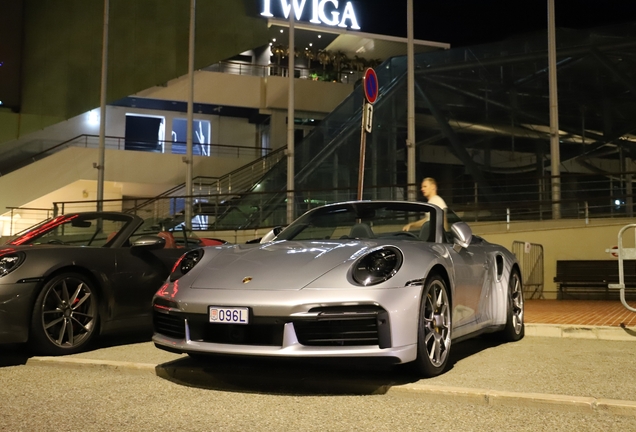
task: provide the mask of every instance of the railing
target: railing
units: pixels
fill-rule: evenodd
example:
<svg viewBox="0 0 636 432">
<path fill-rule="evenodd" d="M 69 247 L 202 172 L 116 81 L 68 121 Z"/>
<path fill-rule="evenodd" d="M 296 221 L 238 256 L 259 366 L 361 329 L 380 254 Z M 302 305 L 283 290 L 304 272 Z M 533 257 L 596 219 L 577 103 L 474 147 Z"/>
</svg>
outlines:
<svg viewBox="0 0 636 432">
<path fill-rule="evenodd" d="M 0 237 L 13 236 L 46 219 L 52 217 L 54 212 L 52 208 L 41 208 L 19 207 L 8 207 L 8 215 L 0 216 Z"/>
<path fill-rule="evenodd" d="M 205 177 L 198 177 L 193 180 L 195 194 L 200 195 L 229 194 L 234 193 L 242 193 L 253 187 L 260 178 L 285 156 L 285 146 L 273 151 L 272 151 L 265 156 L 243 166 L 229 173 L 217 178 Z M 185 192 L 185 184 L 172 189 L 172 193 L 163 195 L 183 195 Z"/>
<path fill-rule="evenodd" d="M 523 279 L 522 283 L 524 299 L 543 299 L 544 281 L 544 260 L 543 245 L 518 241 L 514 241 L 512 245 L 512 251 L 518 261 Z"/>
<path fill-rule="evenodd" d="M 237 193 L 232 192 L 220 193 L 204 193 L 192 195 L 193 209 L 193 228 L 204 230 L 229 229 L 243 229 L 248 221 L 256 214 L 268 215 L 262 226 L 266 227 L 286 224 L 286 201 L 270 200 L 274 196 L 280 196 L 280 192 L 243 192 Z M 553 201 L 533 201 L 517 200 L 524 197 L 524 193 L 508 195 L 509 200 L 496 203 L 462 203 L 455 199 L 446 199 L 448 205 L 468 223 L 479 222 L 481 227 L 486 228 L 490 225 L 510 230 L 522 223 L 532 221 L 551 220 Z M 607 196 L 597 198 L 590 196 L 586 199 L 573 198 L 559 200 L 562 220 L 578 220 L 577 224 L 588 225 L 593 219 L 608 218 L 632 218 L 633 212 L 625 202 L 633 201 L 634 197 L 614 192 L 610 201 Z M 146 199 L 103 201 L 107 204 L 148 217 L 163 219 L 183 217 L 186 195 L 180 193 Z M 349 188 L 322 190 L 294 190 L 295 202 L 295 212 L 297 216 L 308 210 L 317 206 L 338 201 L 355 200 L 357 196 L 357 189 Z M 406 200 L 406 188 L 402 184 L 388 187 L 366 188 L 363 199 Z M 62 213 L 94 209 L 97 203 L 93 201 L 55 202 L 56 213 Z M 251 197 L 249 206 L 240 205 L 240 198 Z M 211 183 L 210 190 L 215 187 Z M 218 220 L 222 215 L 224 220 Z"/>
<path fill-rule="evenodd" d="M 260 192 L 255 185 L 264 172 L 285 154 L 282 149 L 220 178 L 200 177 L 193 180 L 193 228 L 204 230 L 231 229 L 244 229 L 247 222 L 263 215 L 263 221 L 258 227 L 269 227 L 286 224 L 286 201 L 272 198 L 286 195 L 285 190 L 274 192 Z M 530 221 L 552 220 L 552 203 L 546 190 L 550 177 L 517 179 L 499 187 L 495 194 L 496 202 L 483 201 L 476 186 L 468 182 L 440 183 L 439 192 L 451 208 L 469 223 L 478 222 L 481 228 L 511 231 Z M 605 175 L 562 175 L 562 199 L 558 202 L 562 219 L 585 225 L 593 224 L 594 219 L 609 218 L 632 218 L 634 214 L 634 196 L 629 182 L 623 181 L 635 173 L 625 172 Z M 138 214 L 145 218 L 183 220 L 186 194 L 183 186 L 178 186 L 159 196 L 124 200 L 104 200 L 104 209 L 119 210 Z M 294 209 L 296 217 L 315 206 L 340 201 L 357 199 L 357 189 L 350 188 L 328 189 L 302 189 L 294 191 L 295 200 Z M 406 200 L 406 186 L 402 184 L 382 187 L 365 187 L 363 199 Z M 40 209 L 40 211 L 58 214 L 79 211 L 93 211 L 96 207 L 96 201 L 54 202 L 54 209 Z M 18 213 L 27 210 L 14 208 L 4 224 L 4 235 L 15 233 L 19 218 Z M 42 220 L 49 213 L 42 213 Z"/>
<path fill-rule="evenodd" d="M 54 145 L 46 141 L 40 141 L 29 144 L 33 148 L 47 147 L 43 150 L 29 152 L 28 148 L 21 147 L 18 151 L 11 154 L 2 156 L 4 169 L 0 172 L 0 177 L 67 148 L 72 147 L 99 148 L 99 136 L 84 134 Z M 169 146 L 174 154 L 185 154 L 186 142 L 176 141 L 158 140 L 150 142 L 129 140 L 123 137 L 105 136 L 105 149 L 119 150 L 142 151 L 160 153 L 164 153 Z M 260 157 L 269 153 L 271 149 L 263 147 L 253 147 L 217 144 L 205 144 L 193 143 L 193 155 L 224 157 Z"/>
<path fill-rule="evenodd" d="M 229 173 L 217 178 L 200 176 L 193 179 L 193 191 L 195 196 L 216 196 L 224 194 L 234 194 L 247 192 L 271 167 L 284 157 L 285 148 L 283 147 L 271 152 L 267 155 Z M 134 212 L 141 211 L 145 208 L 153 208 L 157 200 L 167 197 L 173 198 L 185 196 L 185 184 L 181 184 L 165 192 L 158 196 L 135 205 L 130 211 Z"/>
<path fill-rule="evenodd" d="M 229 62 L 226 61 L 213 64 L 203 69 L 205 71 L 215 72 L 238 75 L 243 75 L 260 77 L 277 76 L 289 77 L 289 69 L 287 65 L 283 64 L 278 64 L 260 65 L 237 62 Z M 353 83 L 364 77 L 364 71 L 344 69 L 338 72 L 333 70 L 326 71 L 322 67 L 316 68 L 304 68 L 296 67 L 294 70 L 295 77 L 302 79 L 335 81 L 343 83 Z"/>
</svg>

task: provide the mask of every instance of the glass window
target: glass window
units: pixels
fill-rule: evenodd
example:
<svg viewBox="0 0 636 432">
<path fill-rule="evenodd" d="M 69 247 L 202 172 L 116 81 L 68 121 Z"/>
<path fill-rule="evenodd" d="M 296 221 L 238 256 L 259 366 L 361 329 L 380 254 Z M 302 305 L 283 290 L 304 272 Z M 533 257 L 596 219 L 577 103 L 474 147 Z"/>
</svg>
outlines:
<svg viewBox="0 0 636 432">
<path fill-rule="evenodd" d="M 367 203 L 349 203 L 333 205 L 315 209 L 300 217 L 278 236 L 277 239 L 288 240 L 310 240 L 333 239 L 362 238 L 398 238 L 429 241 L 431 228 L 435 226 L 435 215 L 434 208 L 425 204 L 411 203 L 394 203 L 371 202 Z M 407 223 L 424 220 L 429 221 L 424 230 L 411 233 L 402 230 Z"/>
<path fill-rule="evenodd" d="M 210 139 L 211 129 L 210 122 L 206 120 L 193 120 L 193 155 L 204 156 L 210 156 Z M 187 119 L 175 118 L 173 119 L 172 132 L 172 154 L 186 154 L 187 136 Z"/>
</svg>

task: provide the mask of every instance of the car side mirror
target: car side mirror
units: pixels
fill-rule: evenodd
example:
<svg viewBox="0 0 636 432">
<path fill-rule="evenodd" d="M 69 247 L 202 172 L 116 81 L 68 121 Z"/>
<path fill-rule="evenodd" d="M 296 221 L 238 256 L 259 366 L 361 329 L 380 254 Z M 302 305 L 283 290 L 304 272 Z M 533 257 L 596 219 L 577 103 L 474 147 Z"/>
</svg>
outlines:
<svg viewBox="0 0 636 432">
<path fill-rule="evenodd" d="M 146 235 L 147 236 L 142 236 L 137 239 L 132 243 L 131 247 L 140 249 L 149 250 L 156 250 L 164 248 L 166 241 L 164 238 L 158 236 Z"/>
<path fill-rule="evenodd" d="M 466 248 L 470 245 L 472 238 L 472 231 L 470 227 L 464 222 L 456 222 L 451 226 L 451 230 L 454 244 L 454 249 L 458 252 L 462 248 Z"/>
</svg>

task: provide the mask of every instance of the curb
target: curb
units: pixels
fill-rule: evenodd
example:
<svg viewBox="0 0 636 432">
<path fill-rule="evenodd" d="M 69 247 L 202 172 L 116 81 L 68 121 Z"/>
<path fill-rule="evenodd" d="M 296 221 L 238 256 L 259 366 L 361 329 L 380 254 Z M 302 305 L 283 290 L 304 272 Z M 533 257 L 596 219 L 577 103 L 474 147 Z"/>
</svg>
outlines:
<svg viewBox="0 0 636 432">
<path fill-rule="evenodd" d="M 570 338 L 591 339 L 617 341 L 636 341 L 636 328 L 608 326 L 563 325 L 555 324 L 531 324 L 525 323 L 525 336 L 553 337 Z"/>
<path fill-rule="evenodd" d="M 490 406 L 520 406 L 569 412 L 590 413 L 602 413 L 625 416 L 636 416 L 636 401 L 632 401 L 561 395 L 534 393 L 526 393 L 480 389 L 431 385 L 415 383 L 391 387 L 390 392 L 405 392 L 416 393 L 420 396 L 434 400 L 439 400 L 440 396 L 448 397 L 454 400 L 474 404 Z"/>
<path fill-rule="evenodd" d="M 447 386 L 440 386 L 416 383 L 392 386 L 388 389 L 387 394 L 393 392 L 402 392 L 414 394 L 420 397 L 438 400 L 442 397 L 465 403 L 490 406 L 520 406 L 569 412 L 592 413 L 603 413 L 624 416 L 636 416 L 636 401 L 620 400 L 536 393 L 526 393 Z M 51 357 L 32 357 L 25 364 L 31 366 L 54 366 L 68 368 L 92 368 L 117 371 L 123 373 L 130 373 L 160 376 L 160 372 L 155 364 L 103 360 Z"/>
<path fill-rule="evenodd" d="M 156 375 L 156 369 L 157 365 L 146 363 L 137 363 L 120 361 L 102 360 L 96 360 L 79 358 L 59 357 L 30 357 L 25 364 L 28 366 L 55 366 L 67 368 L 88 368 L 110 370 L 118 371 L 128 373 L 135 373 L 151 375 Z"/>
</svg>

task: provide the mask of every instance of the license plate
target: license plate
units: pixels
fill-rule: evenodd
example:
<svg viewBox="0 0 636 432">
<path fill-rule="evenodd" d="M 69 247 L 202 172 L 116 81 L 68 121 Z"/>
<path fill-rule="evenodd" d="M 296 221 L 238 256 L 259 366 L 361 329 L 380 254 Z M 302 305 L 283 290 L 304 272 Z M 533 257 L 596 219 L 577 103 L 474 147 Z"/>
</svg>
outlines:
<svg viewBox="0 0 636 432">
<path fill-rule="evenodd" d="M 249 312 L 248 308 L 239 308 L 225 307 L 209 306 L 209 323 L 232 324 L 249 324 Z"/>
</svg>

